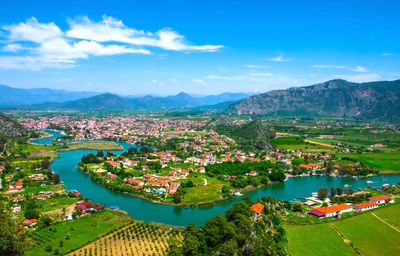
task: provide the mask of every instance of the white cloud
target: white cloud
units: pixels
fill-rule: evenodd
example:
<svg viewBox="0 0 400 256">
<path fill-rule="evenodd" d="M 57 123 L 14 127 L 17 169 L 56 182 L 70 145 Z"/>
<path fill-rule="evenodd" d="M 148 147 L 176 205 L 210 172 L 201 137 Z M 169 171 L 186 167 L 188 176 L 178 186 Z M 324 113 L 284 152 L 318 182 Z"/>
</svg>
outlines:
<svg viewBox="0 0 400 256">
<path fill-rule="evenodd" d="M 146 32 L 142 30 L 138 30 L 125 26 L 122 21 L 104 15 L 102 21 L 98 22 L 94 22 L 85 17 L 78 20 L 69 20 L 69 22 L 71 29 L 66 32 L 67 37 L 79 39 L 94 40 L 100 42 L 117 42 L 141 46 L 148 46 L 161 48 L 165 50 L 184 51 L 192 50 L 195 51 L 206 51 L 213 52 L 223 47 L 223 45 L 204 45 L 196 46 L 186 43 L 184 37 L 177 32 L 170 29 L 162 29 L 156 32 Z"/>
<path fill-rule="evenodd" d="M 182 35 L 170 29 L 163 29 L 153 33 L 127 27 L 119 20 L 104 15 L 102 21 L 98 22 L 94 22 L 85 17 L 74 20 L 69 19 L 68 22 L 71 28 L 64 32 L 55 23 L 40 23 L 37 19 L 33 17 L 17 24 L 6 25 L 1 28 L 6 32 L 0 35 L 6 38 L 5 45 L 1 48 L 5 52 L 18 53 L 19 56 L 14 55 L 0 57 L 5 62 L 0 64 L 0 68 L 17 69 L 24 69 L 39 70 L 43 68 L 59 68 L 74 67 L 77 59 L 84 59 L 94 56 L 107 56 L 123 54 L 143 54 L 147 55 L 152 53 L 151 51 L 142 47 L 157 47 L 165 50 L 182 51 L 205 51 L 212 52 L 224 47 L 221 45 L 200 45 L 198 46 L 187 43 Z M 8 63 L 7 67 L 4 63 Z"/>
<path fill-rule="evenodd" d="M 380 54 L 383 56 L 391 56 L 394 54 L 389 52 L 388 52 L 384 52 Z"/>
<path fill-rule="evenodd" d="M 265 60 L 276 62 L 288 62 L 292 60 L 290 59 L 286 59 L 282 56 L 278 56 L 276 57 L 268 58 Z"/>
<path fill-rule="evenodd" d="M 209 84 L 202 79 L 193 79 L 193 82 L 197 83 L 201 85 L 206 85 Z"/>
<path fill-rule="evenodd" d="M 343 65 L 328 65 L 322 64 L 324 65 L 312 65 L 309 67 L 324 69 L 343 69 L 355 72 L 359 72 L 364 73 L 368 71 L 366 68 L 361 66 L 351 67 Z"/>
</svg>

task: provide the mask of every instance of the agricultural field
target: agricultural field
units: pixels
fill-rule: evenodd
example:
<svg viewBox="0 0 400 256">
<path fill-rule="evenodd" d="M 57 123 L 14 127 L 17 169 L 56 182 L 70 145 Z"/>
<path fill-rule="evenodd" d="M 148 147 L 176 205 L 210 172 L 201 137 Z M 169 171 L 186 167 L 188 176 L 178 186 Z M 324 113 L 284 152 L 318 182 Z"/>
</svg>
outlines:
<svg viewBox="0 0 400 256">
<path fill-rule="evenodd" d="M 124 149 L 119 145 L 112 141 L 86 141 L 84 142 L 76 142 L 68 143 L 67 146 L 67 150 L 77 150 L 82 149 L 101 150 L 120 150 Z"/>
<path fill-rule="evenodd" d="M 400 205 L 396 204 L 365 213 L 352 217 L 328 223 L 312 225 L 286 225 L 288 240 L 288 247 L 290 255 L 340 255 L 357 255 L 396 255 L 400 254 L 400 250 L 398 243 L 400 240 L 400 231 L 393 228 L 389 225 L 393 225 L 396 229 L 400 223 Z"/>
<path fill-rule="evenodd" d="M 138 256 L 165 255 L 170 243 L 173 241 L 175 243 L 181 243 L 183 239 L 179 230 L 171 230 L 165 226 L 161 226 L 139 222 L 134 223 L 124 227 L 112 233 L 102 237 L 87 245 L 67 255 L 72 256 L 97 255 L 109 255 L 122 256 L 131 255 Z"/>
<path fill-rule="evenodd" d="M 292 137 L 281 137 L 274 139 L 269 140 L 269 142 L 273 144 L 279 149 L 291 150 L 292 149 L 297 150 L 301 150 L 305 152 L 330 152 L 334 150 L 331 145 L 325 145 L 327 146 L 315 144 L 305 141 L 303 141 L 300 137 L 296 137 L 294 136 Z"/>
<path fill-rule="evenodd" d="M 64 197 L 57 197 L 53 198 L 50 198 L 46 200 L 40 201 L 38 201 L 40 212 L 48 212 L 53 211 L 71 206 L 71 205 L 75 205 L 78 201 L 76 198 Z"/>
<path fill-rule="evenodd" d="M 73 220 L 55 224 L 47 228 L 43 228 L 32 232 L 31 236 L 34 242 L 34 246 L 28 251 L 28 255 L 54 255 L 55 253 L 64 254 L 72 251 L 92 241 L 105 234 L 131 222 L 132 219 L 127 214 L 120 212 L 108 210 L 104 210 L 99 212 L 95 213 Z"/>
<path fill-rule="evenodd" d="M 330 226 L 329 224 L 318 224 L 314 225 L 290 225 L 286 226 L 288 245 L 290 255 L 295 256 L 299 255 L 300 256 L 311 255 L 320 256 L 334 256 L 339 255 L 338 253 L 340 250 L 340 255 L 357 255 Z"/>
<path fill-rule="evenodd" d="M 339 157 L 345 157 L 355 159 L 356 161 L 360 161 L 364 163 L 366 166 L 374 168 L 376 170 L 383 172 L 400 172 L 400 153 L 398 152 L 396 153 L 373 153 L 351 154 L 341 154 L 336 156 Z"/>
</svg>

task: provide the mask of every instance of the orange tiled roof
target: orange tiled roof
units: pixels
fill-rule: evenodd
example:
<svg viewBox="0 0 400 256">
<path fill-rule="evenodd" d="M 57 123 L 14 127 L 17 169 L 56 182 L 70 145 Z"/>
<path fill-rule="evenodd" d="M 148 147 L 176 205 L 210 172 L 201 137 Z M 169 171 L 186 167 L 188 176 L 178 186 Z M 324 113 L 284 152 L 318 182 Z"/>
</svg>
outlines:
<svg viewBox="0 0 400 256">
<path fill-rule="evenodd" d="M 259 214 L 263 211 L 264 207 L 265 206 L 260 203 L 255 203 L 257 204 L 252 205 L 250 209 L 253 211 L 258 213 Z"/>
<path fill-rule="evenodd" d="M 354 205 L 359 208 L 364 208 L 372 206 L 377 205 L 377 203 L 371 201 L 367 202 Z"/>
<path fill-rule="evenodd" d="M 335 205 L 327 207 L 323 207 L 315 208 L 315 210 L 317 210 L 323 213 L 328 214 L 326 213 L 331 213 L 341 211 L 347 209 L 352 208 L 352 207 L 346 204 L 338 204 L 340 205 Z"/>
<path fill-rule="evenodd" d="M 390 197 L 386 195 L 378 195 L 380 196 L 376 196 L 368 198 L 370 200 L 376 201 L 385 200 L 389 200 L 394 199 L 394 197 Z"/>
</svg>

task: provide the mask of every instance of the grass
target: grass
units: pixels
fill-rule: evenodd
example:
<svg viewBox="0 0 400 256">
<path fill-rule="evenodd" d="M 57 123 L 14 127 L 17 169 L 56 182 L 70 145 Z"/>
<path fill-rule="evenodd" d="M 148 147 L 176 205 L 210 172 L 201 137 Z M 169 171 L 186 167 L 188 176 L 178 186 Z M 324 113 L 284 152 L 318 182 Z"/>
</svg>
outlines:
<svg viewBox="0 0 400 256">
<path fill-rule="evenodd" d="M 76 142 L 68 143 L 67 146 L 67 150 L 90 149 L 88 150 L 120 150 L 124 149 L 119 145 L 114 142 L 110 141 L 87 141 L 85 142 Z"/>
<path fill-rule="evenodd" d="M 132 219 L 125 213 L 108 210 L 105 210 L 73 220 L 53 225 L 49 228 L 43 228 L 32 232 L 31 235 L 34 239 L 34 247 L 28 251 L 28 255 L 53 255 L 55 248 L 59 250 L 61 255 L 74 250 L 92 241 L 100 236 L 129 223 Z M 52 246 L 52 251 L 46 251 L 46 246 Z M 64 243 L 62 247 L 60 247 L 60 240 Z M 70 238 L 66 239 L 68 233 Z"/>
<path fill-rule="evenodd" d="M 286 226 L 287 235 L 289 243 L 288 242 L 288 247 L 290 255 L 296 256 L 297 255 L 304 256 L 308 255 L 313 256 L 323 256 L 350 255 L 357 255 L 328 224 L 318 224 L 316 225 L 294 225 Z"/>
<path fill-rule="evenodd" d="M 383 208 L 378 211 L 373 212 L 378 216 L 392 225 L 400 229 L 400 204 L 395 204 L 395 205 L 388 207 Z"/>
<path fill-rule="evenodd" d="M 372 213 L 366 213 L 355 217 L 336 222 L 334 224 L 354 245 L 360 251 L 361 255 L 400 255 L 400 250 L 398 243 L 400 240 L 400 233 L 394 230 L 371 214 Z"/>
<path fill-rule="evenodd" d="M 221 191 L 223 186 L 230 184 L 213 177 L 209 177 L 205 175 L 199 174 L 195 177 L 191 174 L 190 180 L 192 180 L 195 186 L 191 188 L 185 188 L 184 191 L 185 192 L 183 200 L 183 204 L 188 205 L 197 205 L 203 203 L 215 201 L 221 199 L 222 195 Z M 207 186 L 204 186 L 204 179 L 207 179 Z"/>
<path fill-rule="evenodd" d="M 307 152 L 330 152 L 334 149 L 330 145 L 328 146 L 313 144 L 306 141 L 301 141 L 299 137 L 280 137 L 275 139 L 269 140 L 269 142 L 273 144 L 279 149 L 292 150 L 290 149 L 301 150 Z"/>
<path fill-rule="evenodd" d="M 288 244 L 288 250 L 291 255 L 356 255 L 356 251 L 363 255 L 400 255 L 400 249 L 397 242 L 400 241 L 400 233 L 395 230 L 380 220 L 372 214 L 372 212 L 392 225 L 400 227 L 400 204 L 396 204 L 377 209 L 373 211 L 362 213 L 362 214 L 329 223 L 310 225 L 289 225 L 285 226 L 289 243 Z"/>
<path fill-rule="evenodd" d="M 61 209 L 69 206 L 76 203 L 78 200 L 74 198 L 66 197 L 60 197 L 58 198 L 50 198 L 46 200 L 40 201 L 38 203 L 41 212 L 47 212 L 56 210 L 61 208 Z"/>
<path fill-rule="evenodd" d="M 336 156 L 339 157 L 346 157 L 354 159 L 357 161 L 359 161 L 363 162 L 366 166 L 374 168 L 376 170 L 384 172 L 400 172 L 400 152 L 395 152 L 397 153 L 374 153 L 352 154 L 341 154 Z"/>
</svg>

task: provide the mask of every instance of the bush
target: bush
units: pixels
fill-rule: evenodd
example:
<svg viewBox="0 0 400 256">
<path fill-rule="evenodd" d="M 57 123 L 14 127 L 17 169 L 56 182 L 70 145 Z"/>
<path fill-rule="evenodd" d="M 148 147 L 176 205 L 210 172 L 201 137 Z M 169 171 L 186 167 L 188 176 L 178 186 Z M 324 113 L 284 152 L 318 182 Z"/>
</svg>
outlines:
<svg viewBox="0 0 400 256">
<path fill-rule="evenodd" d="M 45 250 L 48 252 L 52 251 L 52 247 L 53 246 L 49 245 L 45 247 L 47 248 Z"/>
</svg>

